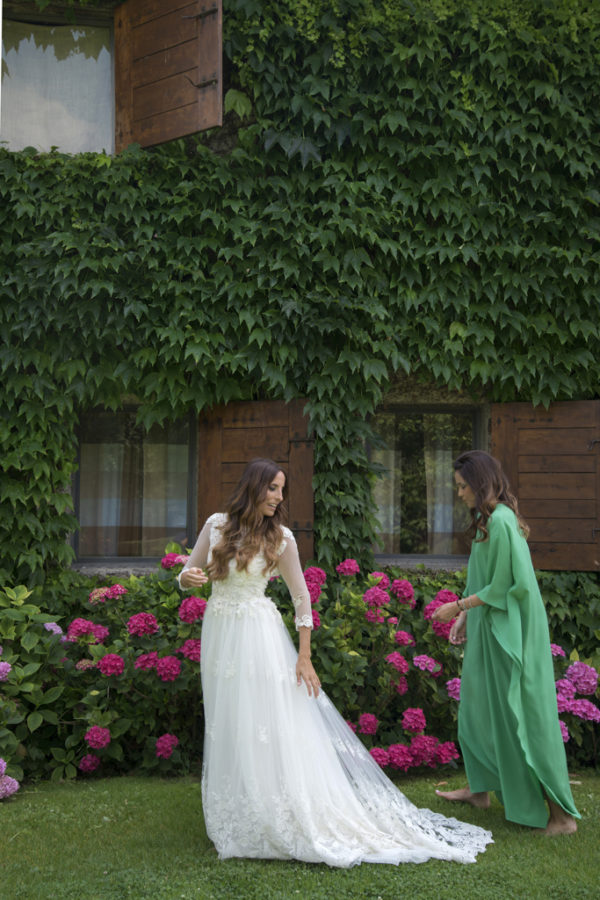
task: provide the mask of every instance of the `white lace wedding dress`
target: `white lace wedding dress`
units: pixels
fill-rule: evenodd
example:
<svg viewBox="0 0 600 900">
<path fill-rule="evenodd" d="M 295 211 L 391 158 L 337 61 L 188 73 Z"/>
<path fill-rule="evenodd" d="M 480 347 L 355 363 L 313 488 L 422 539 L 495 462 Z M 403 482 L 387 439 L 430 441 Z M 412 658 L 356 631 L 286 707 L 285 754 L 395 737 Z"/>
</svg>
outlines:
<svg viewBox="0 0 600 900">
<path fill-rule="evenodd" d="M 422 862 L 431 858 L 471 863 L 492 839 L 491 832 L 414 806 L 389 780 L 322 691 L 317 699 L 309 697 L 305 685 L 297 686 L 295 671 L 297 653 L 277 608 L 265 594 L 264 559 L 259 555 L 252 560 L 247 571 L 236 571 L 232 560 L 228 579 L 214 582 L 203 622 L 201 656 L 205 725 L 202 795 L 207 831 L 221 858 L 238 857 L 293 859 L 345 868 L 362 862 L 377 863 Z M 293 535 L 287 528 L 280 551 L 279 568 L 294 598 L 297 625 L 312 626 L 311 607 Z M 212 546 L 219 541 L 224 514 L 215 514 L 206 521 L 187 566 L 205 566 Z"/>
</svg>

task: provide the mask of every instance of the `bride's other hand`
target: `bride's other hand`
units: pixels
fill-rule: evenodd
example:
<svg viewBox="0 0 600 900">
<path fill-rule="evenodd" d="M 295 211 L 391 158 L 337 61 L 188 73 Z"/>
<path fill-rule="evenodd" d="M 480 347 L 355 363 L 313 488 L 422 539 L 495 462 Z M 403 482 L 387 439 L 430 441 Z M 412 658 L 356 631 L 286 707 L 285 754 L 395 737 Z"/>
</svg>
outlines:
<svg viewBox="0 0 600 900">
<path fill-rule="evenodd" d="M 297 683 L 299 687 L 303 681 L 306 685 L 309 696 L 313 695 L 317 697 L 319 693 L 320 685 L 320 681 L 312 664 L 309 658 L 299 654 L 296 667 Z"/>
<path fill-rule="evenodd" d="M 204 572 L 202 568 L 196 567 L 190 567 L 182 572 L 180 582 L 183 587 L 200 587 L 209 581 L 208 577 Z"/>
</svg>

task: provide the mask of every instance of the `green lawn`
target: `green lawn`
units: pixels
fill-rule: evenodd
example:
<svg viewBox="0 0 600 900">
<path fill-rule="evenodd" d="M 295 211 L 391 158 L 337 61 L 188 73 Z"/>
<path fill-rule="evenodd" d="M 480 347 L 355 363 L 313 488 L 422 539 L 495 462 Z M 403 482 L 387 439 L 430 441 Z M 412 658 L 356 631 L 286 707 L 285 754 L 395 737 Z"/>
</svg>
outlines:
<svg viewBox="0 0 600 900">
<path fill-rule="evenodd" d="M 364 865 L 347 871 L 302 863 L 236 860 L 219 862 L 204 830 L 199 781 L 189 778 L 166 780 L 130 777 L 61 784 L 25 785 L 11 800 L 0 803 L 0 897 L 4 900 L 90 900 L 97 898 L 152 898 L 158 900 L 201 898 L 232 898 L 264 900 L 292 898 L 337 900 L 341 898 L 451 900 L 530 898 L 597 898 L 600 894 L 600 776 L 589 772 L 572 776 L 575 799 L 583 818 L 577 835 L 549 838 L 505 822 L 500 805 L 495 801 L 487 812 L 454 806 L 453 813 L 493 830 L 495 841 L 473 866 L 433 861 L 420 865 L 386 866 Z M 397 779 L 404 792 L 420 806 L 448 812 L 450 807 L 434 795 L 434 786 L 447 777 L 449 790 L 465 783 L 461 775 L 450 778 L 436 773 L 416 779 Z"/>
</svg>

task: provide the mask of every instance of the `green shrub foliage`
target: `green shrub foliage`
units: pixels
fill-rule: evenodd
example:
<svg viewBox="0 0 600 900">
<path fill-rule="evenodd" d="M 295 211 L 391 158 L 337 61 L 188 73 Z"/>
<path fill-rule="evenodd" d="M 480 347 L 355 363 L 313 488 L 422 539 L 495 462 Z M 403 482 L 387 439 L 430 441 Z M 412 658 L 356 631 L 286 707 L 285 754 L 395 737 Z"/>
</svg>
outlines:
<svg viewBox="0 0 600 900">
<path fill-rule="evenodd" d="M 592 398 L 597 393 L 599 259 L 598 255 L 599 7 L 581 2 L 393 2 L 389 0 L 224 0 L 228 128 L 147 151 L 133 146 L 119 156 L 0 151 L 0 323 L 2 515 L 0 519 L 0 578 L 6 583 L 40 583 L 47 569 L 70 561 L 65 535 L 76 527 L 69 503 L 78 412 L 98 404 L 120 407 L 126 394 L 140 399 L 140 420 L 147 425 L 235 399 L 306 397 L 314 435 L 318 557 L 325 565 L 350 552 L 367 555 L 375 529 L 371 491 L 374 473 L 366 455 L 367 420 L 395 373 L 405 372 L 495 400 Z"/>
<path fill-rule="evenodd" d="M 203 714 L 199 667 L 202 604 L 187 605 L 175 582 L 176 567 L 108 586 L 72 573 L 55 575 L 33 594 L 23 586 L 0 591 L 0 756 L 9 762 L 9 774 L 17 778 L 72 778 L 92 770 L 100 774 L 136 772 L 175 774 L 198 768 L 202 748 Z M 427 609 L 441 589 L 462 593 L 465 573 L 391 570 L 387 573 L 393 584 L 379 595 L 380 607 L 365 603 L 365 592 L 377 585 L 381 573 L 346 575 L 330 572 L 315 596 L 316 626 L 312 642 L 314 663 L 326 692 L 369 748 L 377 748 L 382 762 L 392 745 L 408 767 L 454 763 L 458 703 L 455 696 L 463 652 L 432 629 Z M 587 627 L 579 620 L 581 642 L 573 646 L 571 627 L 562 630 L 558 611 L 574 605 L 572 596 L 559 594 L 570 587 L 544 572 L 541 576 L 554 613 L 552 637 L 566 655 L 555 657 L 557 679 L 576 659 L 600 669 L 598 617 L 597 605 Z M 570 731 L 567 753 L 572 764 L 597 764 L 596 730 L 585 702 L 579 715 L 565 710 L 560 715 Z M 294 640 L 293 612 L 289 594 L 278 578 L 269 587 Z M 423 711 L 423 726 L 411 731 L 404 718 L 407 710 Z M 166 755 L 156 755 L 167 735 L 178 741 Z M 580 698 L 598 705 L 600 692 Z M 583 581 L 571 588 L 585 589 Z M 102 740 L 95 746 L 99 728 Z"/>
</svg>

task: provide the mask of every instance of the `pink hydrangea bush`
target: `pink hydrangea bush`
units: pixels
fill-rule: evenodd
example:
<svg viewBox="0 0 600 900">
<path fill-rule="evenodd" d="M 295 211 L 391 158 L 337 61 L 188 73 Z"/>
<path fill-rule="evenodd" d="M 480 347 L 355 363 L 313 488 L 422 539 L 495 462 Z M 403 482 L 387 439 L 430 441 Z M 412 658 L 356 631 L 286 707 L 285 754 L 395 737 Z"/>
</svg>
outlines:
<svg viewBox="0 0 600 900">
<path fill-rule="evenodd" d="M 97 726 L 91 726 L 84 736 L 85 740 L 92 749 L 102 749 L 109 745 L 111 740 L 111 734 L 108 728 Z"/>
<path fill-rule="evenodd" d="M 10 776 L 6 775 L 7 763 L 3 758 L 0 758 L 0 800 L 6 799 L 18 791 L 20 786 L 17 780 Z"/>
<path fill-rule="evenodd" d="M 174 750 L 179 744 L 179 740 L 177 736 L 173 734 L 167 733 L 157 738 L 155 747 L 156 747 L 155 753 L 157 758 L 169 759 L 171 757 Z"/>
<path fill-rule="evenodd" d="M 340 575 L 349 576 L 358 574 L 360 572 L 360 568 L 356 560 L 351 558 L 349 558 L 344 560 L 336 566 L 336 570 Z"/>
<path fill-rule="evenodd" d="M 180 605 L 178 614 L 181 621 L 190 624 L 202 619 L 205 613 L 207 602 L 204 598 L 193 596 L 184 598 Z"/>
<path fill-rule="evenodd" d="M 127 623 L 128 634 L 140 636 L 147 636 L 155 634 L 159 629 L 158 623 L 156 617 L 152 614 L 145 612 L 141 612 L 130 617 Z"/>
</svg>

